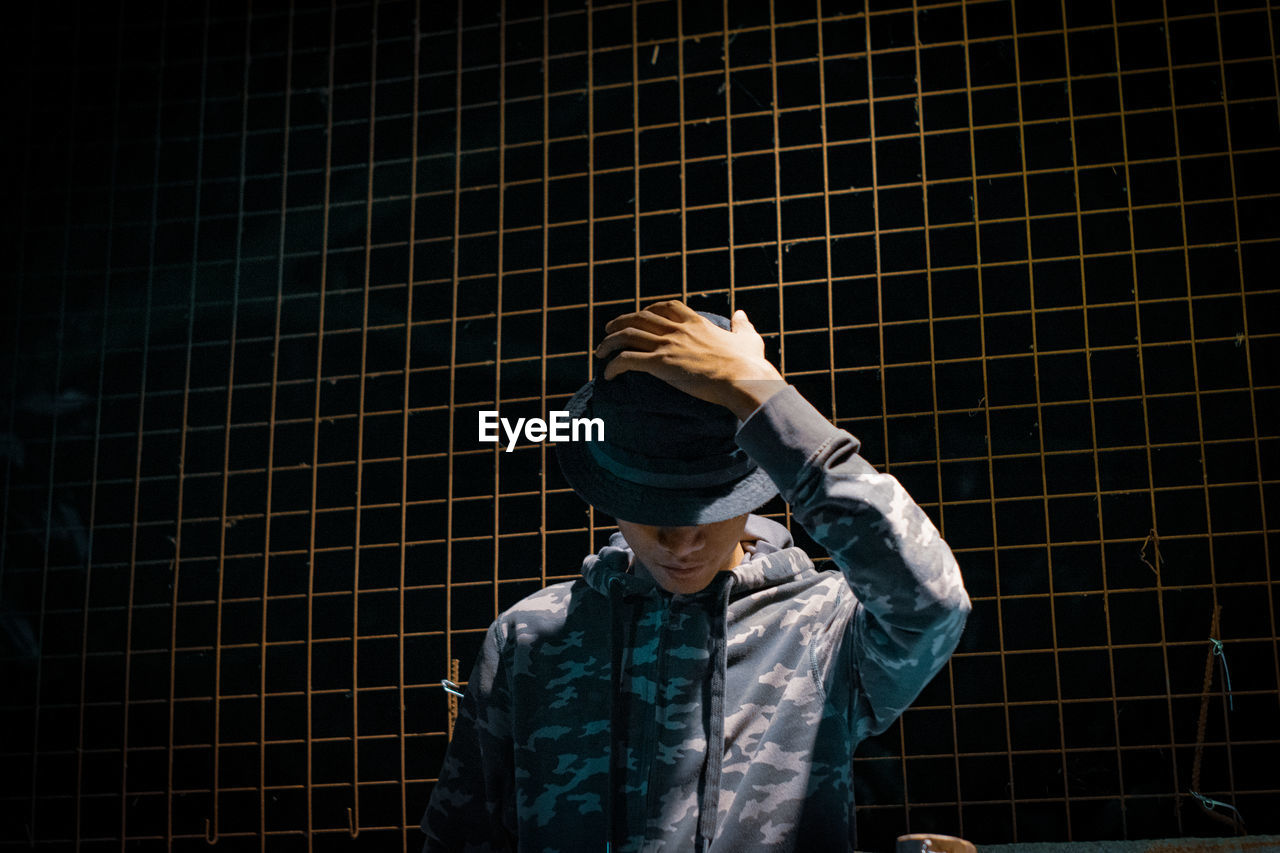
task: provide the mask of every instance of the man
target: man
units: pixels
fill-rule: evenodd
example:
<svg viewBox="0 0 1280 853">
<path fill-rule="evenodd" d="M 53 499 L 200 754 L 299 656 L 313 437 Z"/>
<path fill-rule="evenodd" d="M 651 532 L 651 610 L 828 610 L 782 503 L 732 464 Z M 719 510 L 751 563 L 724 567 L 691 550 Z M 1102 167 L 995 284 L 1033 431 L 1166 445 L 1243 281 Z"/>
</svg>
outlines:
<svg viewBox="0 0 1280 853">
<path fill-rule="evenodd" d="M 765 360 L 763 341 L 740 310 L 730 322 L 668 301 L 612 320 L 596 353 L 605 362 L 602 378 L 587 384 L 568 404 L 571 415 L 603 418 L 604 441 L 557 444 L 562 470 L 579 495 L 620 524 L 608 547 L 584 561 L 582 580 L 548 587 L 516 604 L 493 623 L 473 672 L 439 779 L 424 817 L 427 850 L 846 850 L 855 845 L 852 758 L 857 742 L 888 727 L 951 656 L 970 606 L 957 565 L 929 519 L 891 476 L 879 474 L 858 455 L 858 440 L 828 422 Z M 780 524 L 749 514 L 779 492 L 838 567 L 818 572 Z"/>
</svg>

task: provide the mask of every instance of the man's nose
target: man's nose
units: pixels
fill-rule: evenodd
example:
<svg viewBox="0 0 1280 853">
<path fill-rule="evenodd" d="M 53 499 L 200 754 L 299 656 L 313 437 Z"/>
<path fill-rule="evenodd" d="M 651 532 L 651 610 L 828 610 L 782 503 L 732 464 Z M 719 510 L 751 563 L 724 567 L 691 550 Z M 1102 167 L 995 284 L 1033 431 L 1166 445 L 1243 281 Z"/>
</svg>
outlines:
<svg viewBox="0 0 1280 853">
<path fill-rule="evenodd" d="M 677 557 L 683 557 L 699 550 L 704 542 L 704 538 L 699 527 L 694 526 L 686 527 L 668 527 L 660 528 L 659 539 L 664 548 Z"/>
</svg>

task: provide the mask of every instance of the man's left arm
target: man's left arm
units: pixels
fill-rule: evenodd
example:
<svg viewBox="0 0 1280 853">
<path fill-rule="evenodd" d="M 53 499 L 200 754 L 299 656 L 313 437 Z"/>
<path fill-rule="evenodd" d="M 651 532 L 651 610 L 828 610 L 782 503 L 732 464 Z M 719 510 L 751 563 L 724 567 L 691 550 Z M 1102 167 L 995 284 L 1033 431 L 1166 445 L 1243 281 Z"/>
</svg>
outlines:
<svg viewBox="0 0 1280 853">
<path fill-rule="evenodd" d="M 791 386 L 773 395 L 744 421 L 737 441 L 773 478 L 797 519 L 841 568 L 859 602 L 854 618 L 854 658 L 865 704 L 860 710 L 858 737 L 885 730 L 947 661 L 960 637 L 970 606 L 957 563 L 930 519 L 893 476 L 877 472 L 859 453 L 859 443 L 850 433 L 834 426 Z"/>
</svg>

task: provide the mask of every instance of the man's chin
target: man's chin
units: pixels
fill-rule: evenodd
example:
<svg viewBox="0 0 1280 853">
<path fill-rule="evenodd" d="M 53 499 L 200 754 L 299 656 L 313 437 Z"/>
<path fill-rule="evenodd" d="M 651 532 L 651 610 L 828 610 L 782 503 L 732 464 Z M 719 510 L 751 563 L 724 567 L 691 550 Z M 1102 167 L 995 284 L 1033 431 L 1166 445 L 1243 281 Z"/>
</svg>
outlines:
<svg viewBox="0 0 1280 853">
<path fill-rule="evenodd" d="M 650 570 L 651 574 L 661 587 L 667 591 L 676 594 L 693 594 L 701 591 L 707 587 L 718 572 L 717 570 L 711 570 L 704 566 L 695 566 L 686 568 L 661 566 Z"/>
</svg>

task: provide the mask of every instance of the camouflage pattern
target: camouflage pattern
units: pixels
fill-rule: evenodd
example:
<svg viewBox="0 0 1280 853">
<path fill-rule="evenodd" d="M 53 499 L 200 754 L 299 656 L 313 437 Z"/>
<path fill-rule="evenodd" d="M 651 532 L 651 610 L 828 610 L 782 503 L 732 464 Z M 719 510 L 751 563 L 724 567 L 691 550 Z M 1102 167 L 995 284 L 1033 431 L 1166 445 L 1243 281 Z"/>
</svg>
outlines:
<svg viewBox="0 0 1280 853">
<path fill-rule="evenodd" d="M 620 535 L 584 563 L 582 580 L 550 586 L 515 605 L 494 622 L 473 672 L 447 755 L 423 819 L 427 850 L 583 851 L 604 849 L 611 833 L 616 851 L 847 850 L 855 846 L 852 758 L 857 742 L 888 727 L 951 656 L 970 607 L 955 559 L 928 518 L 893 477 L 878 473 L 858 455 L 857 439 L 831 425 L 791 387 L 773 397 L 739 429 L 738 443 L 772 476 L 800 523 L 828 550 L 839 570 L 818 571 L 781 525 L 752 515 L 746 531 L 755 541 L 743 563 L 694 596 L 665 593 L 637 563 Z"/>
</svg>

